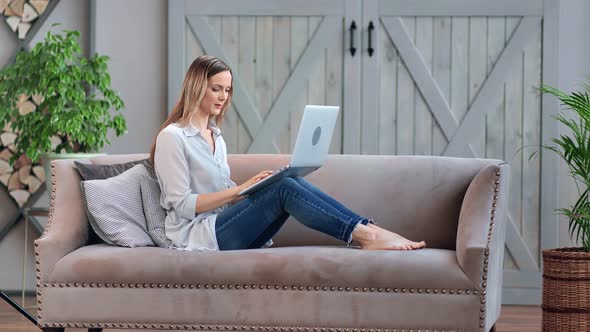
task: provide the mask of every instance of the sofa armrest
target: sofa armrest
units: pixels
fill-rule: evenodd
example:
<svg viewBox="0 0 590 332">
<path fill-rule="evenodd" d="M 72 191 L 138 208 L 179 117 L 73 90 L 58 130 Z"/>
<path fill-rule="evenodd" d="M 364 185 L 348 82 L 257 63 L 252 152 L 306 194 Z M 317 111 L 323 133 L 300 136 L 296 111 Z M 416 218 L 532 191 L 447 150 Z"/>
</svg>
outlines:
<svg viewBox="0 0 590 332">
<path fill-rule="evenodd" d="M 458 262 L 465 273 L 481 293 L 482 324 L 490 328 L 499 316 L 501 304 L 502 281 L 506 226 L 508 213 L 508 198 L 510 174 L 509 163 L 500 163 L 487 166 L 480 170 L 469 185 L 462 204 L 459 218 L 456 249 Z"/>
<path fill-rule="evenodd" d="M 57 160 L 52 162 L 51 169 L 52 192 L 50 194 L 49 220 L 41 237 L 34 242 L 36 259 L 37 283 L 38 287 L 58 260 L 87 243 L 88 231 L 88 222 L 86 217 L 80 185 L 80 178 L 74 167 L 73 160 Z"/>
<path fill-rule="evenodd" d="M 456 247 L 458 262 L 466 274 L 476 285 L 481 286 L 484 276 L 490 269 L 484 270 L 484 265 L 488 265 L 504 254 L 505 229 L 507 206 L 507 200 L 509 181 L 509 164 L 497 164 L 488 166 L 479 171 L 470 184 L 465 195 L 461 209 L 459 218 Z"/>
</svg>

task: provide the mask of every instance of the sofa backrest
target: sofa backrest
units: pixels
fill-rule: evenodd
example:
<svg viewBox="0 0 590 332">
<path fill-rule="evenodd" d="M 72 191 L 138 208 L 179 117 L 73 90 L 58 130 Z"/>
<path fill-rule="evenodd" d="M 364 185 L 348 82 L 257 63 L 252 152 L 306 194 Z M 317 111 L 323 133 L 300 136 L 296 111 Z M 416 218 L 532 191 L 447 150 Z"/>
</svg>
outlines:
<svg viewBox="0 0 590 332">
<path fill-rule="evenodd" d="M 480 170 L 487 165 L 502 163 L 498 160 L 425 156 L 330 155 L 324 167 L 305 177 L 331 196 L 358 214 L 375 220 L 378 225 L 415 240 L 425 240 L 429 247 L 454 250 L 456 245 L 456 236 L 460 210 L 464 195 L 471 181 Z M 274 169 L 289 163 L 289 155 L 229 155 L 228 160 L 234 181 L 239 184 L 263 169 Z M 310 229 L 290 219 L 274 238 L 276 246 L 312 245 L 344 245 L 340 241 Z"/>
<path fill-rule="evenodd" d="M 329 155 L 325 166 L 305 177 L 322 190 L 360 215 L 374 219 L 377 224 L 414 240 L 426 240 L 428 247 L 455 250 L 457 227 L 461 205 L 468 186 L 477 173 L 487 165 L 502 163 L 498 160 L 484 159 L 425 156 Z M 272 154 L 235 154 L 227 156 L 233 179 L 239 185 L 263 169 L 276 169 L 289 163 L 290 156 Z M 340 241 L 305 227 L 294 220 L 289 220 L 273 239 L 276 246 L 326 245 L 346 245 Z M 110 155 L 92 158 L 91 162 L 97 164 L 121 163 L 139 159 L 148 158 L 148 154 L 135 154 L 133 155 Z"/>
</svg>

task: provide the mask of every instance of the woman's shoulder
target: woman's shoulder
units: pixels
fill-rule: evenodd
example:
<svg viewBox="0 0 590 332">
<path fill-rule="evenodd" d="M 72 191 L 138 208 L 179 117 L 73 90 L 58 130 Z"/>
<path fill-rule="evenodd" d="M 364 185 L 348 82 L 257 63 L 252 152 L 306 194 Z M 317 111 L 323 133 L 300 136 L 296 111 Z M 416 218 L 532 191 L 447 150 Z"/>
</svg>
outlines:
<svg viewBox="0 0 590 332">
<path fill-rule="evenodd" d="M 172 123 L 162 129 L 158 135 L 158 139 L 160 137 L 169 137 L 173 136 L 178 137 L 182 137 L 182 128 L 176 123 Z"/>
<path fill-rule="evenodd" d="M 158 146 L 164 145 L 166 146 L 183 144 L 183 137 L 182 128 L 177 125 L 176 123 L 172 123 L 167 126 L 160 131 L 157 136 L 156 141 Z"/>
</svg>

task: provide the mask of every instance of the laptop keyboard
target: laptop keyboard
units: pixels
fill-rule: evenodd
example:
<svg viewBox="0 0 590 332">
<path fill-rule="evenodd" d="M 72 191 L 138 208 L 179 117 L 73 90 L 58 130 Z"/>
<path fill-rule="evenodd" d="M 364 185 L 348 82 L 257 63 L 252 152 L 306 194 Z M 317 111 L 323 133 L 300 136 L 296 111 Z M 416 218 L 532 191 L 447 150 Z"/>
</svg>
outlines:
<svg viewBox="0 0 590 332">
<path fill-rule="evenodd" d="M 251 188 L 257 186 L 261 185 L 260 184 L 268 181 L 289 168 L 290 168 L 290 165 L 287 165 L 275 171 L 273 171 L 273 173 L 265 178 L 255 183 L 249 187 L 243 190 L 242 192 L 246 192 Z"/>
</svg>

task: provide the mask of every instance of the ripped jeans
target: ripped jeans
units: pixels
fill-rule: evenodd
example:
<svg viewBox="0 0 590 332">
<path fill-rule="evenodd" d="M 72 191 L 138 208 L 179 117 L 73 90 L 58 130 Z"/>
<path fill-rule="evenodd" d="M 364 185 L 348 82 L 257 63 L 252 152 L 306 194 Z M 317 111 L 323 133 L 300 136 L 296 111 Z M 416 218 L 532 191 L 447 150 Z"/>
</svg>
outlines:
<svg viewBox="0 0 590 332">
<path fill-rule="evenodd" d="M 311 228 L 339 239 L 350 244 L 352 238 L 351 234 L 358 223 L 367 224 L 372 221 L 356 214 L 329 196 L 322 192 L 302 177 L 286 177 L 255 192 L 233 205 L 226 208 L 216 216 L 216 233 L 219 250 L 234 250 L 260 248 L 276 234 L 290 215 L 303 224 Z"/>
</svg>

